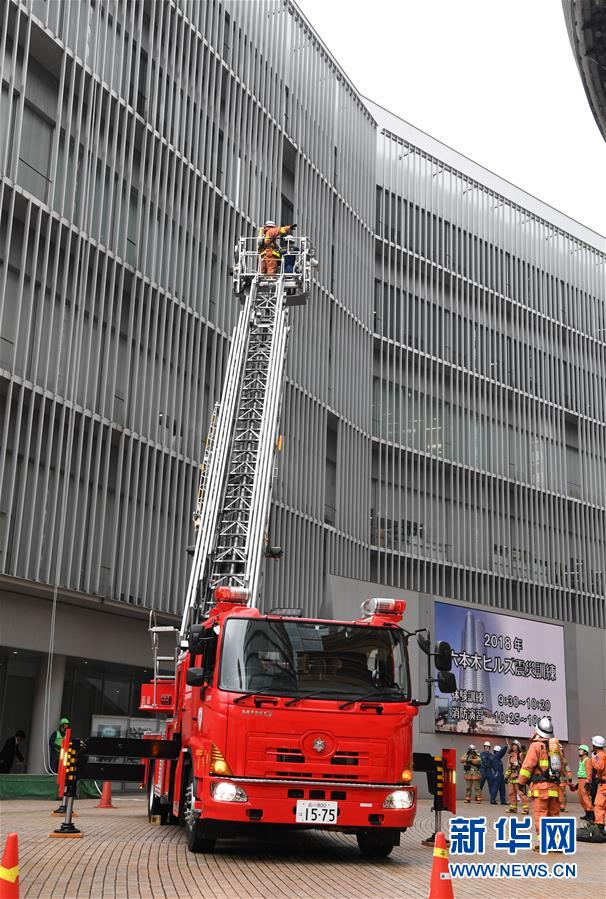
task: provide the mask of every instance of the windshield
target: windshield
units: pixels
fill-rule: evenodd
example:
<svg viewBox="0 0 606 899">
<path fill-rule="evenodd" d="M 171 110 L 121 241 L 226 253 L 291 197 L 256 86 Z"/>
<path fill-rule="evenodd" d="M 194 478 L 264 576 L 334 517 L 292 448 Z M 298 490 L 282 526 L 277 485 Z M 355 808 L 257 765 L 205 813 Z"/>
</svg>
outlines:
<svg viewBox="0 0 606 899">
<path fill-rule="evenodd" d="M 317 697 L 349 699 L 358 696 L 370 700 L 376 692 L 379 701 L 404 701 L 409 695 L 407 652 L 402 632 L 398 629 L 329 623 L 248 619 L 228 619 L 224 630 L 219 686 L 226 691 L 251 692 L 295 697 L 313 693 Z"/>
</svg>

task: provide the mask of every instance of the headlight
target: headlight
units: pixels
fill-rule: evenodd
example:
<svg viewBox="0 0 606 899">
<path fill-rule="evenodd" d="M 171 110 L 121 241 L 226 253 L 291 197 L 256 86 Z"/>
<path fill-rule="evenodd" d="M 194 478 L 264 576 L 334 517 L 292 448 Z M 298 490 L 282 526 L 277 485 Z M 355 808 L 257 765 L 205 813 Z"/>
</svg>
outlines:
<svg viewBox="0 0 606 899">
<path fill-rule="evenodd" d="M 414 792 L 410 790 L 397 790 L 387 795 L 383 803 L 384 808 L 401 810 L 411 808 L 414 803 Z"/>
<path fill-rule="evenodd" d="M 217 782 L 211 784 L 211 795 L 214 800 L 222 802 L 248 802 L 248 797 L 244 790 L 235 784 L 230 782 Z"/>
</svg>

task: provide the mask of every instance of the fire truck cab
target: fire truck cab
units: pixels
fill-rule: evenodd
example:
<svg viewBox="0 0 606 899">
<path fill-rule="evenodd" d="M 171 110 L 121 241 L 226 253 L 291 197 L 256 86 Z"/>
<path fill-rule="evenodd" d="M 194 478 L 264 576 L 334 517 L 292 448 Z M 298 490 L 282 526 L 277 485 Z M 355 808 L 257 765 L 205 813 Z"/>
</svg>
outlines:
<svg viewBox="0 0 606 899">
<path fill-rule="evenodd" d="M 362 854 L 384 858 L 399 842 L 400 834 L 413 824 L 416 811 L 416 788 L 413 784 L 412 722 L 421 703 L 411 697 L 408 652 L 409 635 L 400 627 L 405 601 L 373 599 L 366 602 L 363 617 L 350 622 L 264 614 L 229 596 L 228 588 L 221 588 L 217 603 L 204 625 L 194 626 L 178 669 L 176 694 L 183 698 L 167 728 L 166 737 L 180 739 L 181 751 L 177 762 L 152 761 L 148 779 L 149 813 L 183 822 L 190 850 L 211 852 L 217 839 L 256 824 L 329 829 L 355 834 Z M 448 666 L 448 649 L 443 643 L 435 659 L 439 665 Z M 442 687 L 450 680 L 442 673 Z"/>
</svg>

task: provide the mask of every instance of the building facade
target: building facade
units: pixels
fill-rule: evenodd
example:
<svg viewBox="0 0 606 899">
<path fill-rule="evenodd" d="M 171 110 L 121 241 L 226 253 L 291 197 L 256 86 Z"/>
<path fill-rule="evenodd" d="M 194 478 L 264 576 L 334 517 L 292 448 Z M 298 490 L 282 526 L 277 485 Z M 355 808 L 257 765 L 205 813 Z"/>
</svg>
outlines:
<svg viewBox="0 0 606 899">
<path fill-rule="evenodd" d="M 228 272 L 235 240 L 270 217 L 293 221 L 314 240 L 320 262 L 309 306 L 293 315 L 282 423 L 285 447 L 278 461 L 271 518 L 271 541 L 284 547 L 284 557 L 266 565 L 264 605 L 303 608 L 307 614 L 356 614 L 357 594 L 374 588 L 411 592 L 429 616 L 433 596 L 538 617 L 597 632 L 605 626 L 606 386 L 606 241 L 362 98 L 292 2 L 147 2 L 4 0 L 0 5 L 0 434 L 1 735 L 22 726 L 30 732 L 30 771 L 42 766 L 40 746 L 62 710 L 85 732 L 95 716 L 135 717 L 137 686 L 147 674 L 147 615 L 152 608 L 166 622 L 179 615 L 185 593 L 193 506 L 206 427 L 220 388 L 237 307 Z M 30 721 L 22 721 L 25 695 L 34 707 Z"/>
</svg>

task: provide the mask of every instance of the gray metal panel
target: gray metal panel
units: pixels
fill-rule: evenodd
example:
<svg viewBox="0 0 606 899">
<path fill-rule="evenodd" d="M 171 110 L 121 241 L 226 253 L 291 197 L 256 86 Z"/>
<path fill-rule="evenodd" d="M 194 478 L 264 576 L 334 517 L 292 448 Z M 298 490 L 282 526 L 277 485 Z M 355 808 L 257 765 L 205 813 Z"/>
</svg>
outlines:
<svg viewBox="0 0 606 899">
<path fill-rule="evenodd" d="M 0 6 L 0 210 L 0 572 L 179 614 L 185 596 L 192 511 L 207 424 L 221 385 L 238 305 L 231 295 L 228 269 L 235 240 L 290 203 L 301 232 L 314 237 L 320 262 L 307 310 L 293 318 L 282 419 L 285 446 L 277 465 L 270 539 L 284 548 L 284 559 L 265 566 L 266 607 L 290 605 L 319 612 L 328 575 L 376 581 L 533 614 L 604 626 L 606 484 L 606 258 L 592 234 L 387 113 L 384 132 L 296 5 L 273 0 L 72 3 L 10 0 Z"/>
</svg>

